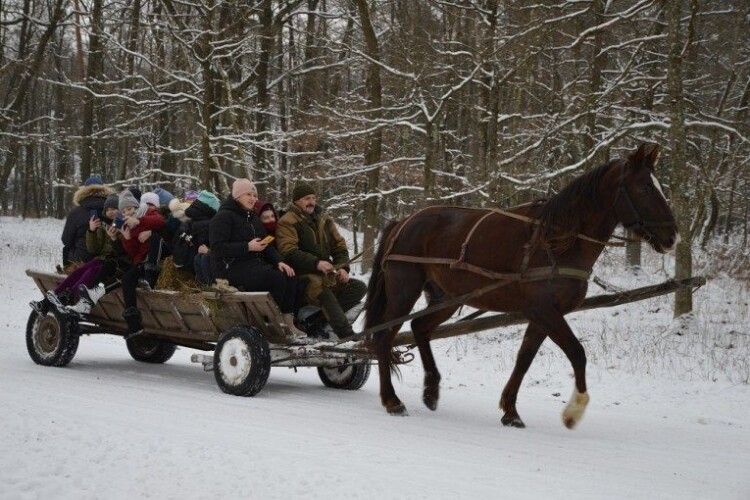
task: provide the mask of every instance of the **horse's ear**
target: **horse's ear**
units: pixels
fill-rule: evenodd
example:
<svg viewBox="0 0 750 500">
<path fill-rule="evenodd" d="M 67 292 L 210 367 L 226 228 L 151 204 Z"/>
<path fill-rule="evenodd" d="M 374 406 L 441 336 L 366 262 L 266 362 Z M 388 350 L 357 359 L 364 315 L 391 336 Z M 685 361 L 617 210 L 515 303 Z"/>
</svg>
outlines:
<svg viewBox="0 0 750 500">
<path fill-rule="evenodd" d="M 635 167 L 641 166 L 645 166 L 652 170 L 654 169 L 660 156 L 660 148 L 657 144 L 649 143 L 643 143 L 639 147 L 631 157 L 631 165 Z"/>
</svg>

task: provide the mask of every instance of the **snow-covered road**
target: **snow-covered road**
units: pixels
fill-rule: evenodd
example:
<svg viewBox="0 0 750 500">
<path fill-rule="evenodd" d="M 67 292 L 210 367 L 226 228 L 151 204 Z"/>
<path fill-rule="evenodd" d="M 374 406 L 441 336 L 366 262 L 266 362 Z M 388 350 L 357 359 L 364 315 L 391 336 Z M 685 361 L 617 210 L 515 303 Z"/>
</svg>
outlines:
<svg viewBox="0 0 750 500">
<path fill-rule="evenodd" d="M 23 330 L 30 300 L 37 292 L 22 270 L 30 261 L 44 261 L 44 255 L 22 256 L 20 251 L 3 254 L 0 303 L 0 498 L 285 498 L 393 497 L 422 498 L 750 498 L 750 386 L 726 381 L 688 381 L 626 372 L 592 362 L 589 383 L 592 400 L 585 418 L 574 432 L 564 428 L 559 417 L 572 386 L 568 368 L 549 347 L 526 379 L 519 396 L 519 410 L 528 427 L 522 430 L 500 427 L 497 398 L 510 370 L 482 360 L 464 345 L 442 341 L 436 344 L 437 361 L 445 376 L 439 410 L 432 413 L 421 404 L 421 368 L 418 361 L 405 368 L 396 389 L 410 411 L 410 418 L 389 417 L 379 405 L 376 372 L 361 391 L 349 392 L 324 388 L 314 370 L 273 369 L 267 387 L 255 398 L 232 397 L 219 392 L 212 374 L 189 362 L 190 349 L 180 349 L 167 365 L 146 365 L 131 360 L 120 338 L 84 337 L 74 361 L 65 369 L 36 366 L 26 354 Z M 512 357 L 518 338 L 504 344 Z M 24 241 L 33 247 L 33 233 Z"/>
</svg>

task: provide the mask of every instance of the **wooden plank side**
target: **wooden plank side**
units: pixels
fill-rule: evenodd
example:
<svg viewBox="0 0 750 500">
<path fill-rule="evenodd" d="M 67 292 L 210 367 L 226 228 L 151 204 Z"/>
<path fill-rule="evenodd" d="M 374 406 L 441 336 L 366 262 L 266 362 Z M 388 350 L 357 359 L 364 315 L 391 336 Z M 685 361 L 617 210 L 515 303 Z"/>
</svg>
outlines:
<svg viewBox="0 0 750 500">
<path fill-rule="evenodd" d="M 285 330 L 281 325 L 281 313 L 268 292 L 245 292 L 225 293 L 205 292 L 187 295 L 182 292 L 167 290 L 149 290 L 137 289 L 138 308 L 142 312 L 144 328 L 147 333 L 169 335 L 173 337 L 215 342 L 222 331 L 238 324 L 246 324 L 256 326 L 270 339 L 280 341 L 287 338 Z M 92 312 L 91 320 L 109 329 L 122 332 L 126 328 L 122 313 L 125 307 L 121 290 L 116 290 L 103 297 Z M 66 276 L 59 274 L 27 270 L 26 274 L 32 278 L 40 290 L 45 291 L 57 286 Z M 216 313 L 203 301 L 219 301 L 220 307 Z"/>
</svg>

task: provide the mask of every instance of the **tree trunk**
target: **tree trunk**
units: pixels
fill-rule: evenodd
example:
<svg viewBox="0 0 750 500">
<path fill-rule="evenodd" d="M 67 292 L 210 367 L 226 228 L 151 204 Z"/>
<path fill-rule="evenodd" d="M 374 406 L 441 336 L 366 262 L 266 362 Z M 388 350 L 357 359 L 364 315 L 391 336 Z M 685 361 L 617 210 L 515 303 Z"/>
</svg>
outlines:
<svg viewBox="0 0 750 500">
<path fill-rule="evenodd" d="M 628 265 L 634 268 L 640 268 L 642 264 L 641 260 L 642 256 L 642 245 L 640 240 L 635 233 L 631 231 L 627 231 L 627 236 L 629 240 L 626 244 L 625 248 L 626 254 L 626 260 Z"/>
<path fill-rule="evenodd" d="M 374 255 L 375 240 L 378 229 L 379 216 L 378 209 L 379 196 L 374 196 L 379 188 L 380 167 L 368 171 L 366 189 L 367 197 L 364 206 L 364 232 L 362 269 L 364 273 L 371 269 Z M 382 90 L 379 65 L 371 62 L 368 66 L 366 82 L 369 102 L 369 106 L 372 110 L 368 115 L 369 120 L 379 120 L 382 115 Z M 374 61 L 380 61 L 380 52 L 377 38 L 373 28 L 366 0 L 357 0 L 357 6 L 364 37 L 366 54 Z M 370 134 L 364 155 L 366 167 L 380 163 L 382 154 L 382 129 L 379 128 Z"/>
<path fill-rule="evenodd" d="M 268 91 L 268 82 L 270 59 L 274 44 L 273 21 L 273 13 L 271 0 L 262 0 L 260 7 L 261 30 L 260 41 L 260 53 L 257 68 L 257 77 L 256 82 L 258 109 L 255 115 L 255 131 L 260 142 L 270 140 L 270 122 L 268 116 L 270 104 L 270 95 Z M 266 157 L 266 145 L 256 146 L 254 152 L 255 168 L 264 175 L 268 174 L 271 170 Z"/>
<path fill-rule="evenodd" d="M 672 187 L 674 211 L 681 240 L 677 245 L 675 269 L 675 279 L 685 279 L 692 275 L 692 260 L 691 245 L 692 241 L 691 224 L 690 171 L 685 167 L 686 163 L 682 76 L 682 44 L 680 33 L 681 2 L 666 0 L 665 5 L 668 23 L 668 93 L 670 100 L 670 127 L 669 132 L 671 149 Z M 674 316 L 677 317 L 692 311 L 692 290 L 679 290 L 675 292 Z"/>
<path fill-rule="evenodd" d="M 102 38 L 102 0 L 93 0 L 91 19 L 91 31 L 89 41 L 89 55 L 86 82 L 88 88 L 95 92 L 98 87 L 97 82 L 102 79 L 103 69 Z M 96 158 L 94 144 L 92 136 L 94 128 L 94 118 L 96 103 L 96 97 L 87 92 L 84 98 L 84 105 L 82 121 L 82 132 L 80 174 L 82 182 L 91 175 L 93 164 L 100 168 L 101 158 Z"/>
</svg>

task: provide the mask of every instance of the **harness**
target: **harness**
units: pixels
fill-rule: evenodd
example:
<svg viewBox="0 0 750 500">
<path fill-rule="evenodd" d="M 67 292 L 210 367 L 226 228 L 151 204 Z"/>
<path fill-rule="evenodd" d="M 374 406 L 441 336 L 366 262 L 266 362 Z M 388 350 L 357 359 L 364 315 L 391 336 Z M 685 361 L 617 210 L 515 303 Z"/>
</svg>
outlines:
<svg viewBox="0 0 750 500">
<path fill-rule="evenodd" d="M 478 218 L 466 235 L 458 258 L 425 257 L 393 253 L 393 248 L 404 228 L 416 217 L 430 207 L 426 207 L 416 212 L 399 224 L 395 232 L 388 240 L 383 259 L 384 265 L 390 261 L 423 264 L 447 265 L 450 269 L 466 271 L 494 280 L 491 284 L 459 296 L 447 300 L 443 300 L 427 308 L 366 329 L 348 340 L 370 336 L 374 333 L 394 327 L 405 322 L 454 305 L 458 305 L 496 289 L 511 284 L 547 280 L 558 278 L 569 278 L 588 281 L 592 270 L 565 266 L 557 266 L 552 250 L 547 242 L 541 240 L 541 231 L 543 227 L 541 220 L 497 208 L 483 209 L 486 213 Z M 466 262 L 467 250 L 473 235 L 484 221 L 495 214 L 521 221 L 534 226 L 532 236 L 526 245 L 521 267 L 519 272 L 498 272 Z M 633 203 L 631 198 L 624 186 L 625 169 L 624 164 L 618 190 L 611 208 L 615 209 L 621 196 L 625 201 L 627 216 L 631 216 L 629 220 L 620 216 L 626 229 L 639 229 L 651 238 L 653 236 L 647 228 L 671 226 L 672 222 L 652 221 L 644 220 Z M 599 245 L 621 247 L 633 239 L 617 236 L 612 237 L 622 241 L 603 241 L 577 232 L 574 237 L 578 239 Z M 529 267 L 530 257 L 541 241 L 551 264 L 547 266 Z M 450 208 L 469 209 L 466 207 L 441 207 Z"/>
<path fill-rule="evenodd" d="M 388 246 L 384 254 L 383 261 L 394 261 L 423 264 L 448 265 L 450 269 L 467 271 L 494 280 L 507 280 L 511 282 L 523 282 L 536 281 L 555 278 L 572 278 L 587 281 L 592 271 L 566 266 L 557 266 L 549 246 L 545 242 L 545 249 L 551 262 L 551 266 L 532 267 L 528 266 L 531 255 L 539 244 L 542 225 L 540 220 L 532 218 L 497 208 L 482 209 L 487 212 L 478 219 L 466 234 L 458 258 L 426 257 L 398 254 L 392 253 L 393 247 L 401 233 L 411 220 L 428 208 L 423 208 L 402 222 L 388 242 Z M 526 244 L 522 264 L 519 272 L 498 272 L 466 262 L 466 256 L 468 247 L 475 232 L 491 215 L 498 215 L 511 218 L 535 225 L 530 241 Z M 579 239 L 600 244 L 606 246 L 624 246 L 623 242 L 607 242 L 598 240 L 579 233 L 575 235 Z M 468 209 L 464 207 L 441 207 L 445 208 L 457 208 Z"/>
</svg>

